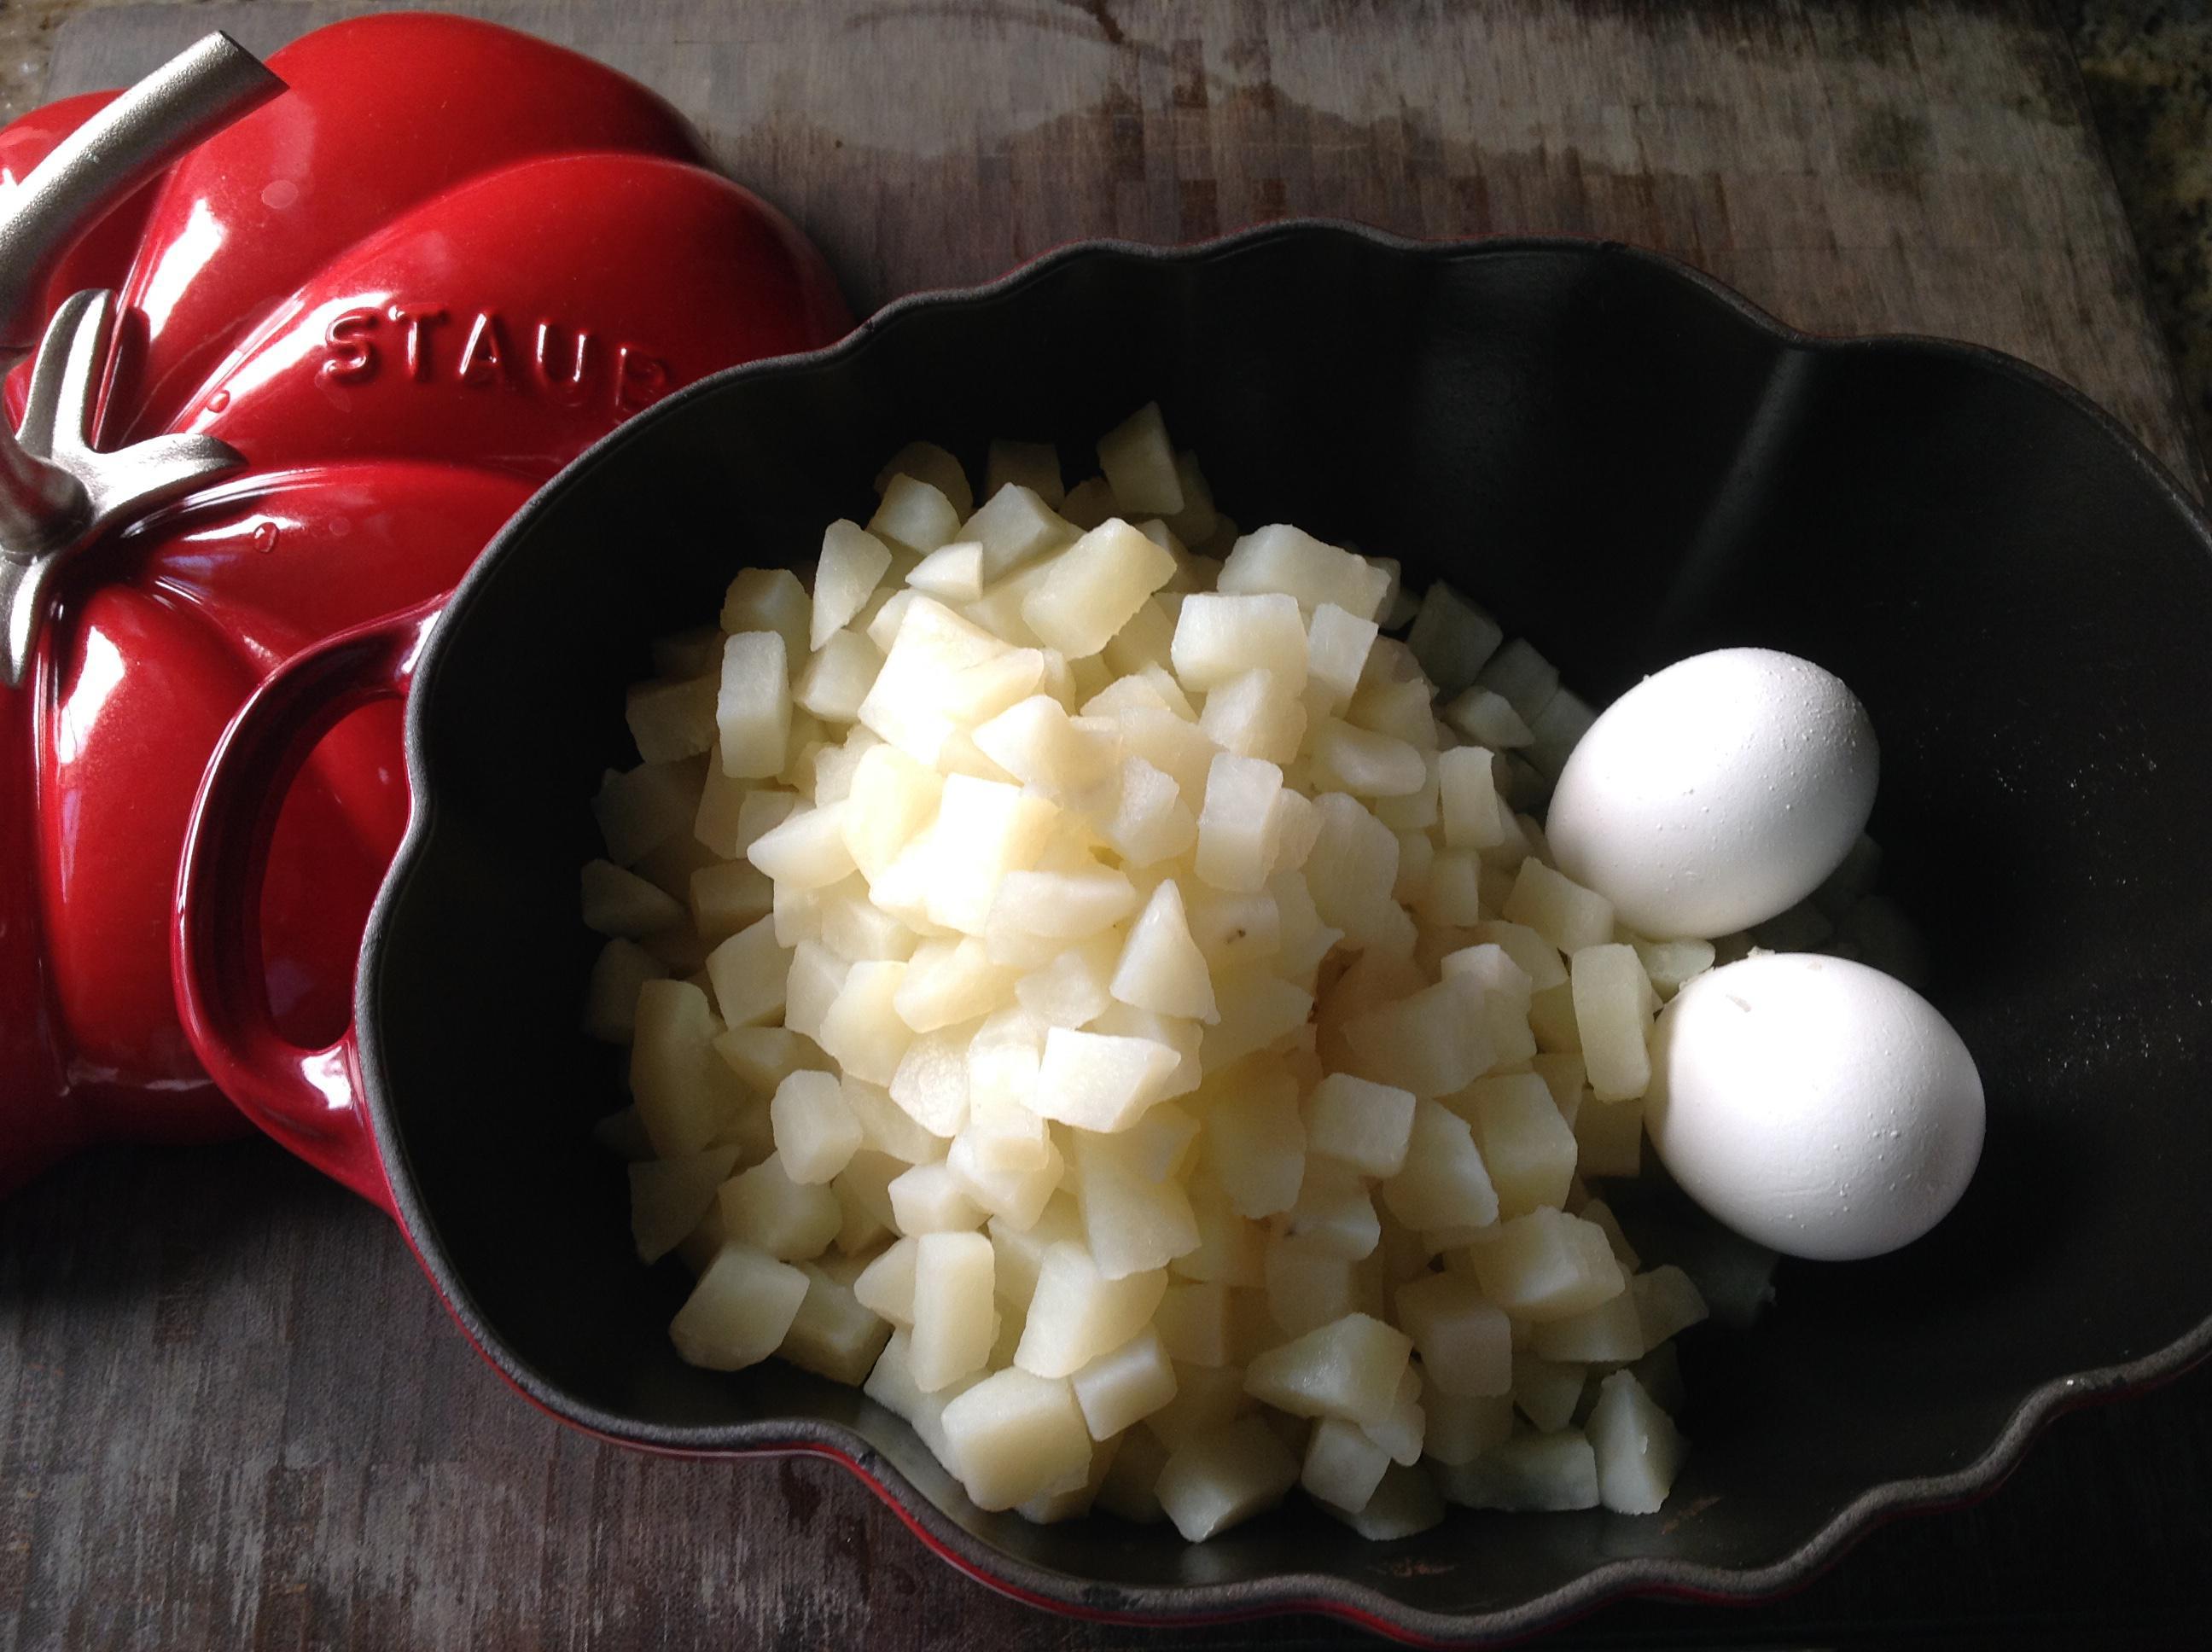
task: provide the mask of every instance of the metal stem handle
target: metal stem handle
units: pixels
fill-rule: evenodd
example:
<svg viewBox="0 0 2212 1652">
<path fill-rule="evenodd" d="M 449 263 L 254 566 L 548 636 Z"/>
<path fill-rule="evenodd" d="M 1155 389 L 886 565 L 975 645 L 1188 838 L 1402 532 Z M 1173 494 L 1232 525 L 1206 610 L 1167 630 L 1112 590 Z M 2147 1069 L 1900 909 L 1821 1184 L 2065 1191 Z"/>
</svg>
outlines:
<svg viewBox="0 0 2212 1652">
<path fill-rule="evenodd" d="M 49 578 L 62 558 L 111 528 L 243 461 L 234 451 L 208 437 L 162 437 L 110 455 L 96 449 L 99 392 L 113 325 L 113 294 L 79 294 L 62 306 L 47 329 L 21 433 L 0 416 L 0 683 L 19 684 L 27 669 Z M 57 264 L 85 231 L 180 155 L 285 89 L 283 81 L 225 34 L 210 33 L 120 94 L 63 140 L 0 203 L 0 372 L 11 367 L 40 340 L 42 301 Z"/>
</svg>

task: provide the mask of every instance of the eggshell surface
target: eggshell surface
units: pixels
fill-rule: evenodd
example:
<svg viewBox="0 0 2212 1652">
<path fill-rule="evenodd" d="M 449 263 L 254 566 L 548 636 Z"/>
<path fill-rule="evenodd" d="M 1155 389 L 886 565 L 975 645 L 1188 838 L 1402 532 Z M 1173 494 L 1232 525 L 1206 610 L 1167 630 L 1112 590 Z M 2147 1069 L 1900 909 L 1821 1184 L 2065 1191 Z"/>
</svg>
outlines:
<svg viewBox="0 0 2212 1652">
<path fill-rule="evenodd" d="M 1692 656 L 1649 677 L 1607 708 L 1579 741 L 1561 773 L 1545 825 L 1561 872 L 1610 899 L 1620 920 L 1647 937 L 1711 938 L 1760 924 L 1806 898 L 1838 867 L 1863 829 L 1874 801 L 1879 770 L 1878 746 L 1865 708 L 1838 678 L 1813 663 L 1771 649 L 1735 648 Z"/>
<path fill-rule="evenodd" d="M 1710 1214 L 1750 1239 L 1795 1257 L 1844 1260 L 1884 1254 L 1919 1238 L 1954 1206 L 1973 1174 L 1984 1140 L 1985 1108 L 1981 1078 L 1962 1039 L 1935 1007 L 1895 979 L 1856 963 L 1815 955 L 1788 954 L 1752 957 L 1692 979 L 1658 1018 L 1644 1119 L 1654 1148 L 1673 1176 Z"/>
</svg>

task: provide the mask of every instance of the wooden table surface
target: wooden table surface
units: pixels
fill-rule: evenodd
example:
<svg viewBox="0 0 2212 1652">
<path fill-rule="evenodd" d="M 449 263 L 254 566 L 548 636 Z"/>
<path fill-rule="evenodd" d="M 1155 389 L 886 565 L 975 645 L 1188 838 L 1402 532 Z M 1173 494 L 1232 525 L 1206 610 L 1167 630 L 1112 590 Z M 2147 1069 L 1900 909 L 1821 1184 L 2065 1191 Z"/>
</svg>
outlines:
<svg viewBox="0 0 2212 1652">
<path fill-rule="evenodd" d="M 2028 1 L 1672 7 L 1614 0 L 1480 4 L 1048 3 L 628 3 L 615 8 L 507 3 L 465 8 L 577 45 L 648 81 L 692 114 L 733 173 L 781 203 L 826 247 L 860 308 L 907 289 L 974 281 L 1056 242 L 1091 234 L 1178 240 L 1287 213 L 1354 216 L 1414 234 L 1559 230 L 1659 246 L 1705 266 L 1787 319 L 1819 331 L 1951 333 L 2010 349 L 2081 385 L 2195 487 L 2203 477 L 2142 296 L 2141 274 L 2062 39 Z M 940 1566 L 858 1482 L 816 1461 L 673 1463 L 591 1444 L 531 1411 L 471 1354 L 382 1218 L 264 1145 L 194 1151 L 112 1150 L 64 1166 L 0 1209 L 0 1652 L 33 1648 L 569 1648 L 1308 1646 L 1358 1638 L 1313 1620 L 1151 1633 L 1061 1622 L 987 1593 Z M 2212 1370 L 2057 1423 L 2004 1488 L 1979 1505 L 1889 1526 L 1794 1598 L 1750 1610 L 1624 1602 L 1559 1631 L 1554 1644 L 2190 1644 L 2212 1556 Z M 358 7 L 222 4 L 100 8 L 68 15 L 52 45 L 51 94 L 127 81 L 214 25 L 263 50 Z"/>
</svg>

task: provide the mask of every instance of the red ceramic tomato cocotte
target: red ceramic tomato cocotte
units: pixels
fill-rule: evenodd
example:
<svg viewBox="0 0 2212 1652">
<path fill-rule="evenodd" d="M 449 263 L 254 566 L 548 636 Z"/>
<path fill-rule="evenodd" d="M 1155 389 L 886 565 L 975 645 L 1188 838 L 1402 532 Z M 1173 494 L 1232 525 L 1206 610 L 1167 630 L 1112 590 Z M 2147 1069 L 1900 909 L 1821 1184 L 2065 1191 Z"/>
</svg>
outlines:
<svg viewBox="0 0 2212 1652">
<path fill-rule="evenodd" d="M 319 639 L 445 592 L 537 484 L 633 413 L 702 376 L 744 360 L 817 348 L 847 331 L 850 317 L 821 256 L 775 210 L 712 171 L 681 116 L 641 87 L 588 59 L 517 33 L 459 18 L 407 14 L 345 21 L 307 35 L 268 60 L 287 89 L 191 151 L 83 234 L 45 280 L 41 318 L 86 288 L 114 288 L 120 306 L 99 428 L 102 449 L 178 432 L 218 437 L 245 465 L 69 558 L 46 598 L 22 685 L 0 693 L 0 1193 L 81 1144 L 105 1139 L 211 1139 L 246 1127 L 192 1054 L 174 1008 L 167 942 L 179 851 L 208 756 L 234 711 L 280 662 Z M 408 813 L 397 706 L 378 705 L 343 722 L 321 745 L 277 822 L 261 910 L 265 981 L 281 1028 L 312 1044 L 343 1027 L 363 920 Z M 0 182 L 15 184 L 115 94 L 90 94 L 37 110 L 0 132 Z M 21 371 L 7 385 L 11 429 L 28 387 Z"/>
</svg>

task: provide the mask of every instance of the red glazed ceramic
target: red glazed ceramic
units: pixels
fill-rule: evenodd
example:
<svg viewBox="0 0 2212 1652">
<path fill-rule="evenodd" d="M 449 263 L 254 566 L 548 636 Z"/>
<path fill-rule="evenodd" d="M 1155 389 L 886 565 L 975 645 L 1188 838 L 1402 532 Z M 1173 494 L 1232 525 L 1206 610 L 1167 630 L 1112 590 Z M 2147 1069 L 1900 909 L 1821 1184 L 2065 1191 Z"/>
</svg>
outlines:
<svg viewBox="0 0 2212 1652">
<path fill-rule="evenodd" d="M 684 384 L 737 361 L 817 347 L 845 331 L 850 318 L 821 257 L 778 212 L 711 170 L 680 116 L 640 86 L 586 58 L 513 32 L 459 18 L 400 14 L 334 24 L 275 53 L 264 102 L 192 149 L 62 247 L 35 247 L 19 316 L 0 317 L 11 362 L 49 318 L 46 380 L 71 383 L 52 358 L 75 348 L 82 454 L 189 455 L 210 474 L 71 552 L 34 602 L 18 683 L 0 692 L 0 1193 L 76 1146 L 99 1139 L 210 1139 L 246 1127 L 195 1058 L 176 1020 L 167 940 L 179 849 L 207 756 L 236 708 L 276 664 L 322 636 L 446 592 L 534 487 L 624 419 Z M 286 1034 L 314 1043 L 343 1027 L 364 916 L 407 817 L 396 707 L 353 717 L 323 742 L 276 823 L 260 916 L 267 990 Z M 114 95 L 95 94 L 38 110 L 0 132 L 0 183 L 17 186 Z M 28 362 L 7 384 L 9 429 L 54 422 Z M 113 290 L 112 309 L 71 298 L 90 288 Z"/>
</svg>

